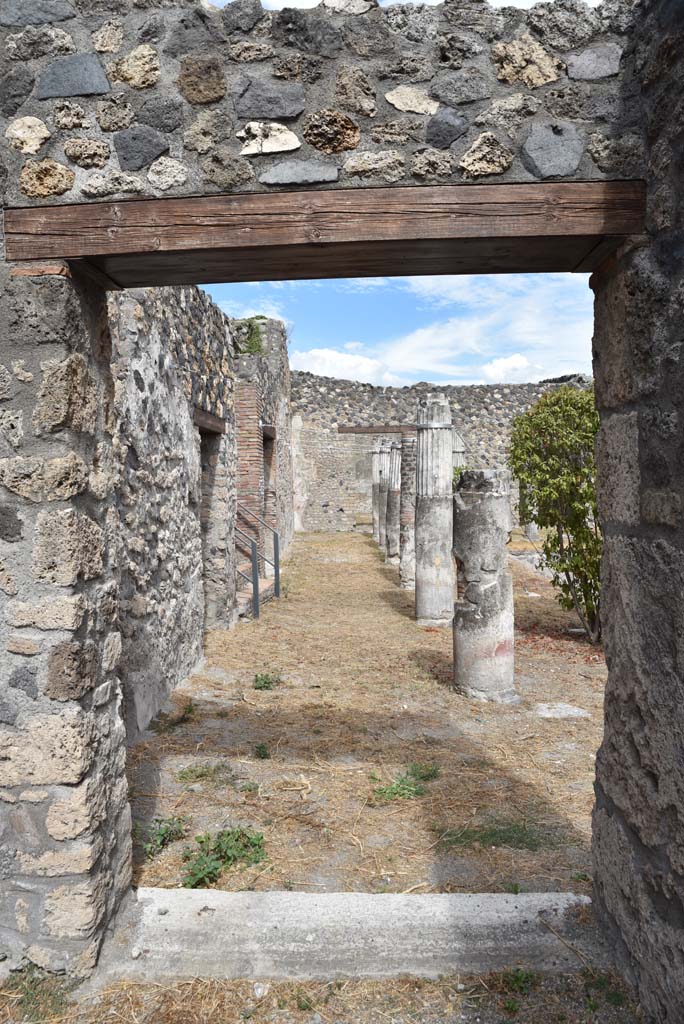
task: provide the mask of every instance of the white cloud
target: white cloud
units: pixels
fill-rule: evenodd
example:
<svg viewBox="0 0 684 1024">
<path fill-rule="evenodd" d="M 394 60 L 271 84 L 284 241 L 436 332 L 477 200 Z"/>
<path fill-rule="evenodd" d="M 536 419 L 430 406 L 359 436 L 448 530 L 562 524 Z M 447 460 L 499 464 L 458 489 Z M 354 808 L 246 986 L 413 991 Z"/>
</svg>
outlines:
<svg viewBox="0 0 684 1024">
<path fill-rule="evenodd" d="M 363 343 L 356 341 L 344 344 L 343 348 L 348 352 L 359 352 L 363 350 Z"/>
<path fill-rule="evenodd" d="M 282 321 L 288 326 L 292 326 L 281 306 L 271 300 L 258 300 L 257 305 L 244 304 L 240 302 L 225 300 L 221 300 L 218 304 L 222 311 L 228 316 L 235 319 L 243 319 L 255 316 L 261 316 Z"/>
<path fill-rule="evenodd" d="M 518 352 L 510 356 L 498 358 L 482 366 L 482 372 L 487 381 L 493 383 L 508 383 L 529 381 L 534 371 L 534 367 L 527 358 Z"/>
<path fill-rule="evenodd" d="M 292 369 L 307 371 L 318 375 L 350 380 L 357 380 L 378 385 L 390 386 L 403 383 L 401 379 L 394 373 L 380 359 L 341 351 L 331 348 L 315 348 L 304 352 L 300 351 L 291 354 L 290 361 Z"/>
</svg>

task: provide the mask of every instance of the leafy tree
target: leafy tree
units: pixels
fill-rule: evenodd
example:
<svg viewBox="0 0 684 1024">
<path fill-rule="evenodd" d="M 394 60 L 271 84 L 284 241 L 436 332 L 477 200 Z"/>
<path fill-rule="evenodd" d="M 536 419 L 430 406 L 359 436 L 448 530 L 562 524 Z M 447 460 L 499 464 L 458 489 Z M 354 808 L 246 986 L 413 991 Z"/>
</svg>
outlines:
<svg viewBox="0 0 684 1024">
<path fill-rule="evenodd" d="M 546 532 L 542 547 L 543 564 L 551 570 L 560 603 L 564 608 L 575 609 L 591 641 L 595 644 L 600 638 L 600 569 L 602 538 L 597 511 L 594 443 L 599 424 L 592 390 L 562 387 L 542 397 L 531 409 L 514 420 L 510 453 L 510 465 L 520 484 L 519 514 L 522 523 L 535 523 Z"/>
</svg>

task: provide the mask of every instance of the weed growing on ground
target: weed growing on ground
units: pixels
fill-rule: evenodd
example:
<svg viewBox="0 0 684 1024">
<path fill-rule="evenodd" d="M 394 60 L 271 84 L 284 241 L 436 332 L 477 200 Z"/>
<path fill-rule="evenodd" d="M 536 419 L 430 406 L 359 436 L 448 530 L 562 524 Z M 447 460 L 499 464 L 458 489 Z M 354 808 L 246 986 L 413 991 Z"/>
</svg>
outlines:
<svg viewBox="0 0 684 1024">
<path fill-rule="evenodd" d="M 520 1004 L 516 999 L 512 998 L 508 998 L 504 1001 L 503 1006 L 504 1010 L 511 1015 L 516 1015 L 520 1008 Z"/>
<path fill-rule="evenodd" d="M 148 859 L 152 859 L 173 842 L 182 838 L 187 834 L 188 824 L 185 818 L 178 816 L 173 816 L 166 818 L 154 818 L 148 832 L 147 841 L 142 844 L 143 851 Z"/>
<path fill-rule="evenodd" d="M 162 734 L 170 732 L 182 725 L 193 720 L 196 716 L 198 708 L 191 700 L 187 700 L 183 706 L 178 712 L 169 714 L 164 712 L 160 713 L 157 719 L 150 724 L 150 729 L 158 734 Z"/>
<path fill-rule="evenodd" d="M 539 983 L 539 976 L 536 972 L 520 968 L 516 968 L 502 973 L 501 980 L 505 991 L 526 995 Z"/>
<path fill-rule="evenodd" d="M 483 825 L 465 826 L 460 829 L 438 829 L 441 845 L 452 848 L 483 847 L 505 847 L 522 850 L 537 851 L 552 844 L 549 837 L 536 828 L 520 822 L 502 821 Z"/>
<path fill-rule="evenodd" d="M 213 838 L 209 832 L 196 837 L 195 841 L 199 849 L 196 853 L 192 848 L 186 849 L 183 859 L 188 865 L 183 880 L 183 886 L 190 888 L 206 887 L 216 882 L 224 870 L 241 862 L 247 865 L 257 864 L 264 860 L 265 855 L 263 834 L 239 828 L 220 830 Z"/>
<path fill-rule="evenodd" d="M 408 770 L 408 774 L 417 781 L 424 782 L 432 781 L 438 778 L 440 774 L 440 768 L 435 762 L 417 762 L 410 765 Z"/>
<path fill-rule="evenodd" d="M 221 762 L 206 764 L 191 764 L 181 769 L 176 775 L 178 782 L 187 783 L 204 782 L 218 786 L 231 784 L 236 779 L 232 770 L 227 764 Z"/>
<path fill-rule="evenodd" d="M 21 1021 L 25 1024 L 40 1024 L 55 1017 L 63 1020 L 66 1015 L 68 995 L 73 985 L 55 976 L 44 972 L 32 965 L 22 970 L 12 973 L 2 986 L 2 994 L 11 999 L 13 1012 L 19 1014 L 6 1019 Z"/>
<path fill-rule="evenodd" d="M 257 759 L 262 760 L 266 760 L 272 758 L 267 744 L 263 743 L 260 743 L 255 746 L 254 750 L 254 754 Z"/>
<path fill-rule="evenodd" d="M 599 996 L 603 996 L 607 1004 L 616 1008 L 624 1006 L 626 1002 L 626 995 L 621 990 L 619 981 L 607 974 L 601 973 L 594 974 L 587 969 L 583 973 L 587 995 L 587 1006 L 595 1012 L 600 1006 Z"/>
<path fill-rule="evenodd" d="M 276 672 L 268 672 L 255 674 L 253 686 L 257 690 L 271 690 L 283 681 L 281 673 Z"/>
<path fill-rule="evenodd" d="M 247 793 L 251 793 L 258 792 L 259 788 L 259 784 L 255 782 L 251 781 L 244 782 L 241 787 L 241 791 Z"/>
<path fill-rule="evenodd" d="M 426 791 L 423 782 L 435 780 L 439 774 L 439 767 L 433 763 L 412 763 L 406 772 L 399 775 L 390 784 L 375 787 L 374 792 L 375 799 L 381 802 L 389 802 L 399 799 L 413 799 L 424 795 Z"/>
</svg>

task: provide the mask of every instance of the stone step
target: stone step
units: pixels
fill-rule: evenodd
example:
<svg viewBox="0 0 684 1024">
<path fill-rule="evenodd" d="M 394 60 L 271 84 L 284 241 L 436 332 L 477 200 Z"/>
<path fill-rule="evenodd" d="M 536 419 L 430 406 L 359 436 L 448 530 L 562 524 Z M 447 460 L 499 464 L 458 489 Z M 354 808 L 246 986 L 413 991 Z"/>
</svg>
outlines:
<svg viewBox="0 0 684 1024">
<path fill-rule="evenodd" d="M 449 973 L 480 974 L 523 965 L 544 972 L 574 971 L 590 964 L 605 967 L 611 960 L 593 925 L 582 924 L 573 910 L 591 903 L 589 899 L 568 893 L 496 894 L 400 894 L 257 892 L 139 888 L 122 911 L 101 957 L 98 983 L 107 983 L 112 977 L 168 979 L 198 977 L 268 979 L 386 978 L 407 975 L 430 979 Z"/>
</svg>

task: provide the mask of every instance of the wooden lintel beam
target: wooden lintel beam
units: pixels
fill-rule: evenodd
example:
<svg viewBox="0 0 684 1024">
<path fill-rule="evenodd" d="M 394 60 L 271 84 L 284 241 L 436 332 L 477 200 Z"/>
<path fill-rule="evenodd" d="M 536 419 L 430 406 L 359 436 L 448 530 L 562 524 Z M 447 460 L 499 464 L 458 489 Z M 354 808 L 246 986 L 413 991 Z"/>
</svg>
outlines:
<svg viewBox="0 0 684 1024">
<path fill-rule="evenodd" d="M 227 432 L 227 421 L 196 406 L 193 411 L 193 422 L 201 432 L 212 433 L 223 433 Z"/>
<path fill-rule="evenodd" d="M 345 189 L 137 200 L 11 209 L 5 211 L 6 259 L 12 261 L 121 257 L 134 254 L 157 259 L 164 254 L 218 251 L 266 250 L 275 246 L 294 251 L 350 243 L 400 242 L 406 244 L 427 240 L 513 239 L 591 237 L 598 241 L 605 236 L 621 237 L 641 233 L 644 223 L 645 185 L 637 180 L 511 184 L 482 184 Z"/>
</svg>

